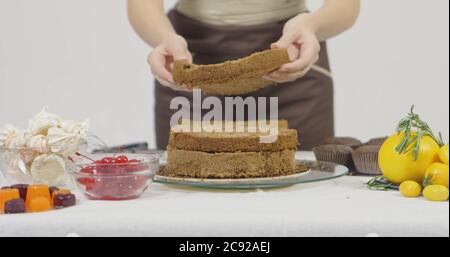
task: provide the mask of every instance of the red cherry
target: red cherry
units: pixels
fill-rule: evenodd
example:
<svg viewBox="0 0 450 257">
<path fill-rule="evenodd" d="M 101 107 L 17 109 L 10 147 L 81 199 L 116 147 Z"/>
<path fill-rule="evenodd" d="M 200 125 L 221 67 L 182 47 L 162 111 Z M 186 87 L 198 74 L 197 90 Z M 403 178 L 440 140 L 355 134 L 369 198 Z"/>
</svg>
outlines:
<svg viewBox="0 0 450 257">
<path fill-rule="evenodd" d="M 117 194 L 118 188 L 118 184 L 120 181 L 118 178 L 114 177 L 107 177 L 103 178 L 100 178 L 96 180 L 91 192 L 92 193 L 99 196 L 112 198 L 113 197 Z"/>
<path fill-rule="evenodd" d="M 94 173 L 96 169 L 95 166 L 87 166 L 83 168 L 82 168 L 81 172 L 86 173 Z"/>
<path fill-rule="evenodd" d="M 123 155 L 120 156 L 119 156 L 116 158 L 117 162 L 117 163 L 121 164 L 125 164 L 129 162 L 128 157 Z"/>
<path fill-rule="evenodd" d="M 85 186 L 85 190 L 90 191 L 94 187 L 96 183 L 95 179 L 91 178 L 79 178 L 78 177 L 77 182 L 80 184 L 84 186 Z"/>
<path fill-rule="evenodd" d="M 113 157 L 106 157 L 104 158 L 100 161 L 104 164 L 113 164 L 117 163 L 117 159 Z"/>
</svg>

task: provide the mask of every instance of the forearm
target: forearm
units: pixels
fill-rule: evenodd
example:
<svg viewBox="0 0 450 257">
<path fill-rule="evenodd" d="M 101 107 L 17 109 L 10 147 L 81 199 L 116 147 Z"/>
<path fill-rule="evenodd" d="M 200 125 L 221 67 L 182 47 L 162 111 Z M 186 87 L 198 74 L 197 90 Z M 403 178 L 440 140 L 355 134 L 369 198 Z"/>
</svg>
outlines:
<svg viewBox="0 0 450 257">
<path fill-rule="evenodd" d="M 171 24 L 164 11 L 164 0 L 128 0 L 128 16 L 131 24 L 139 36 L 152 47 L 159 45 L 166 38 L 176 34 Z"/>
<path fill-rule="evenodd" d="M 310 14 L 308 19 L 312 29 L 313 29 L 316 34 L 319 41 L 325 40 L 335 36 L 347 30 L 352 27 L 355 23 L 359 15 L 360 9 L 360 0 L 325 0 L 324 5 L 320 9 L 315 12 Z"/>
</svg>

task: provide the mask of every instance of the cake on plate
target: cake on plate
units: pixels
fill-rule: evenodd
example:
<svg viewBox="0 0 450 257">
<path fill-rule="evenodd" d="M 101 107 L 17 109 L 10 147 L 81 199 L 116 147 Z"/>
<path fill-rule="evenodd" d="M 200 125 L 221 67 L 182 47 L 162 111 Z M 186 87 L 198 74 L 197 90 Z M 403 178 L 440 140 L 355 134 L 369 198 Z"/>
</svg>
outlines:
<svg viewBox="0 0 450 257">
<path fill-rule="evenodd" d="M 276 141 L 269 143 L 260 143 L 260 137 L 269 133 L 258 129 L 252 131 L 247 128 L 251 127 L 246 123 L 243 123 L 246 131 L 240 132 L 187 132 L 172 128 L 170 135 L 169 144 L 167 150 L 168 156 L 164 174 L 168 176 L 177 177 L 202 178 L 250 178 L 271 177 L 289 175 L 297 173 L 297 167 L 295 158 L 295 154 L 298 144 L 297 131 L 293 129 L 289 129 L 286 121 L 280 121 L 278 124 L 278 135 Z"/>
</svg>

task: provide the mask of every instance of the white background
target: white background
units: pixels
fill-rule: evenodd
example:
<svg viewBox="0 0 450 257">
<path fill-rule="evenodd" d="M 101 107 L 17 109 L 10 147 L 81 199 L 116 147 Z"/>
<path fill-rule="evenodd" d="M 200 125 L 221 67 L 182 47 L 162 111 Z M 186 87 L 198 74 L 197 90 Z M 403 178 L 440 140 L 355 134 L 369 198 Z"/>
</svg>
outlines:
<svg viewBox="0 0 450 257">
<path fill-rule="evenodd" d="M 111 144 L 135 141 L 148 141 L 154 146 L 153 109 L 153 92 L 152 79 L 145 62 L 149 48 L 134 34 L 127 21 L 125 0 L 0 0 L 0 126 L 9 123 L 24 127 L 30 117 L 46 104 L 51 110 L 71 119 L 90 118 L 93 131 Z M 350 135 L 365 139 L 392 133 L 397 121 L 406 113 L 412 104 L 416 104 L 417 110 L 437 130 L 442 130 L 447 140 L 449 128 L 449 51 L 448 0 L 363 0 L 362 14 L 356 27 L 351 31 L 330 41 L 331 60 L 335 78 L 336 96 L 336 123 L 338 135 Z M 309 1 L 313 10 L 323 1 Z M 174 1 L 167 1 L 168 7 L 173 5 Z"/>
</svg>

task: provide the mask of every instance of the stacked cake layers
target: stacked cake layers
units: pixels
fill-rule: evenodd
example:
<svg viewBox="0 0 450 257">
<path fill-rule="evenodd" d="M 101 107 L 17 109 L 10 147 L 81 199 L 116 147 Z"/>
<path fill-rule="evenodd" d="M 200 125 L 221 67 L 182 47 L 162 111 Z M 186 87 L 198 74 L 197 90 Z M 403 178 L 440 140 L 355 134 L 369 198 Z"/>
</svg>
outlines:
<svg viewBox="0 0 450 257">
<path fill-rule="evenodd" d="M 260 143 L 260 137 L 266 135 L 266 132 L 182 132 L 172 129 L 171 131 L 168 149 L 168 156 L 165 174 L 169 176 L 197 178 L 246 178 L 269 177 L 294 174 L 296 170 L 295 154 L 298 143 L 296 130 L 288 129 L 286 122 L 280 122 L 278 129 L 278 136 L 276 141 L 272 143 Z"/>
</svg>

